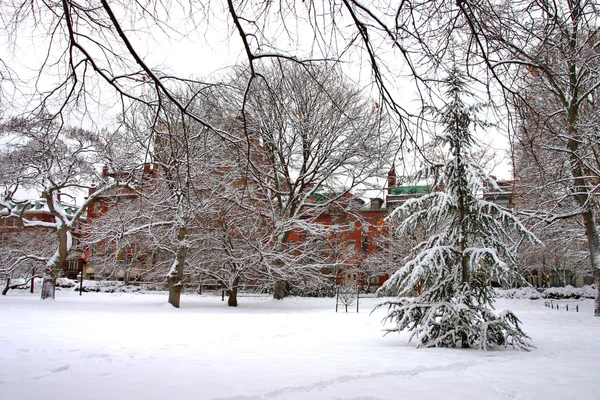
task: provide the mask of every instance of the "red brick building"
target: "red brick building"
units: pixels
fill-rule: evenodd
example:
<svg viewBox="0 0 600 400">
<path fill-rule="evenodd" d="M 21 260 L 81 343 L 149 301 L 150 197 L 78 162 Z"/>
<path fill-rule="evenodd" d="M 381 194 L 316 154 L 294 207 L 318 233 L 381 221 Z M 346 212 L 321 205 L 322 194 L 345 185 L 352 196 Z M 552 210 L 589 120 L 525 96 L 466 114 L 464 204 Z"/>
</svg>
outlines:
<svg viewBox="0 0 600 400">
<path fill-rule="evenodd" d="M 147 254 L 142 252 L 134 237 L 124 243 L 115 243 L 108 240 L 103 240 L 87 249 L 86 256 L 102 254 L 106 255 L 105 259 L 112 254 L 116 266 L 119 271 L 113 271 L 109 278 L 128 280 L 132 278 L 136 278 L 147 270 Z M 96 228 L 93 223 L 96 222 L 113 208 L 119 205 L 124 205 L 137 199 L 138 195 L 133 189 L 126 187 L 118 187 L 98 197 L 87 206 L 86 233 L 88 240 L 92 234 L 91 230 Z M 110 179 L 128 181 L 136 180 L 140 185 L 142 191 L 152 187 L 158 174 L 158 164 L 145 163 L 141 169 L 126 172 L 112 171 L 105 165 L 102 170 L 104 180 Z M 94 279 L 99 271 L 94 265 L 94 260 L 85 265 L 84 274 L 85 279 Z M 89 196 L 96 192 L 96 188 L 89 189 Z"/>
<path fill-rule="evenodd" d="M 372 288 L 380 287 L 390 275 L 386 273 L 370 274 L 363 268 L 364 261 L 379 250 L 380 240 L 388 234 L 385 224 L 385 219 L 393 209 L 409 198 L 420 194 L 427 187 L 414 187 L 417 192 L 402 187 L 398 187 L 394 167 L 388 174 L 387 189 L 385 198 L 372 198 L 368 203 L 348 192 L 337 194 L 317 191 L 310 197 L 304 216 L 317 223 L 338 228 L 335 234 L 327 238 L 323 255 L 325 260 L 334 257 L 334 253 L 343 253 L 343 260 L 335 272 L 328 267 L 324 267 L 323 272 L 327 275 L 332 276 L 338 284 L 353 281 L 360 285 Z M 137 199 L 137 194 L 129 189 L 117 189 L 113 192 L 101 197 L 88 206 L 87 219 L 90 223 L 104 215 L 117 203 Z M 140 261 L 135 242 L 113 253 L 123 264 L 130 263 L 139 264 L 131 270 L 134 276 L 148 267 L 143 265 L 147 257 Z M 140 175 L 138 181 L 151 186 L 158 173 L 157 165 L 147 164 L 142 169 L 132 172 Z M 109 171 L 108 167 L 103 167 L 104 178 L 122 179 L 132 177 Z M 289 234 L 288 241 L 299 243 L 304 240 L 306 233 L 294 231 Z M 86 278 L 93 277 L 97 272 L 91 263 L 84 271 Z M 114 278 L 124 278 L 123 274 L 116 274 Z M 312 210 L 310 203 L 315 204 Z"/>
<path fill-rule="evenodd" d="M 10 210 L 4 208 L 0 210 L 0 247 L 5 251 L 28 248 L 31 243 L 21 243 L 24 241 L 33 241 L 37 243 L 36 251 L 43 251 L 42 247 L 49 243 L 44 243 L 47 239 L 42 237 L 42 233 L 53 234 L 48 228 L 40 227 L 24 228 L 22 222 L 17 218 L 8 216 L 16 211 L 29 221 L 39 221 L 51 223 L 56 223 L 55 216 L 49 211 L 45 198 L 25 203 L 13 202 L 9 202 L 9 206 Z M 80 231 L 77 230 L 72 233 L 73 244 L 72 250 L 64 263 L 60 267 L 61 271 L 60 276 L 75 279 L 84 268 L 87 261 L 84 254 L 79 248 Z M 72 215 L 76 212 L 77 208 L 74 206 L 62 204 L 67 216 Z M 46 250 L 53 252 L 55 248 L 50 248 Z"/>
</svg>

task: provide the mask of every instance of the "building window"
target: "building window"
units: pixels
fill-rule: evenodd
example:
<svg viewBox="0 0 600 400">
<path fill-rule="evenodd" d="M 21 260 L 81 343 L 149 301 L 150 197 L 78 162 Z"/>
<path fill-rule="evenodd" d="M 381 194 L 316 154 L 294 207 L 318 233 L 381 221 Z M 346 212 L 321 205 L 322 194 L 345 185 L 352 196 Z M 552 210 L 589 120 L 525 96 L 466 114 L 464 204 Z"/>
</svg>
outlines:
<svg viewBox="0 0 600 400">
<path fill-rule="evenodd" d="M 369 244 L 369 242 L 368 237 L 364 237 L 364 238 L 362 241 L 362 246 L 361 244 L 363 254 L 368 254 Z"/>
<path fill-rule="evenodd" d="M 68 272 L 71 273 L 77 273 L 79 268 L 78 261 L 77 259 L 72 259 L 68 261 Z"/>
<path fill-rule="evenodd" d="M 98 201 L 97 201 L 93 203 L 93 210 L 94 214 L 98 215 L 101 214 L 101 203 Z"/>
<path fill-rule="evenodd" d="M 357 250 L 356 249 L 356 242 L 355 240 L 352 240 L 348 241 L 348 250 L 353 251 Z"/>
</svg>

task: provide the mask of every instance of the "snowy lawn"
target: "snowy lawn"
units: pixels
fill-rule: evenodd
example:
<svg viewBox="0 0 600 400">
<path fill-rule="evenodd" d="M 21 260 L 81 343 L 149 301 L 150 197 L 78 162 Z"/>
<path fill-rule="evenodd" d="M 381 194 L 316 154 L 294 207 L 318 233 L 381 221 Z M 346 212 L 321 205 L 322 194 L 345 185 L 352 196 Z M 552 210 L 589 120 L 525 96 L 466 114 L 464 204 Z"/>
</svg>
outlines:
<svg viewBox="0 0 600 400">
<path fill-rule="evenodd" d="M 0 297 L 0 400 L 30 399 L 50 400 L 83 399 L 195 399 L 329 399 L 333 400 L 428 399 L 600 399 L 600 318 L 593 317 L 591 300 L 578 301 L 580 313 L 552 310 L 544 306 L 544 300 L 499 300 L 497 309 L 511 308 L 521 319 L 538 349 L 528 353 L 505 349 L 489 352 L 455 349 L 418 349 L 406 344 L 406 335 L 391 334 L 382 338 L 380 321 L 384 310 L 368 315 L 376 299 L 362 299 L 360 313 L 335 313 L 333 299 L 291 298 L 279 302 L 266 297 L 241 297 L 239 308 L 229 308 L 219 298 L 187 295 L 182 298 L 183 308 L 178 310 L 166 305 L 167 294 L 119 294 L 85 293 L 81 297 L 71 290 L 58 292 L 56 301 L 41 301 L 38 296 L 16 291 Z"/>
</svg>

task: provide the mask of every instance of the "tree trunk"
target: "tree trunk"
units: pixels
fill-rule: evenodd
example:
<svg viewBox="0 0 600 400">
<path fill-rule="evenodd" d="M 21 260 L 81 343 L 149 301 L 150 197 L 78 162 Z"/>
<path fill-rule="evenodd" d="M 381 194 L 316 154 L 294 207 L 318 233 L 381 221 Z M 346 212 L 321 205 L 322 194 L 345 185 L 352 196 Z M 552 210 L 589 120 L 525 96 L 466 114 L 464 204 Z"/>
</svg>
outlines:
<svg viewBox="0 0 600 400">
<path fill-rule="evenodd" d="M 41 300 L 48 299 L 55 299 L 56 276 L 52 271 L 48 271 L 44 273 L 41 294 Z"/>
<path fill-rule="evenodd" d="M 593 209 L 586 203 L 589 196 L 586 190 L 585 195 L 577 195 L 575 196 L 581 206 L 587 207 L 587 209 L 582 215 L 588 247 L 590 255 L 590 261 L 596 285 L 595 310 L 595 316 L 600 316 L 600 244 L 600 236 L 598 229 L 597 222 L 594 215 Z M 575 179 L 578 190 L 582 189 L 583 185 L 582 178 Z"/>
<path fill-rule="evenodd" d="M 591 199 L 590 183 L 585 179 L 586 175 L 581 162 L 577 153 L 580 146 L 580 142 L 574 139 L 570 139 L 567 145 L 570 152 L 569 154 L 573 179 L 575 193 L 575 198 L 580 207 L 585 210 L 582 215 L 588 247 L 590 255 L 590 260 L 596 284 L 595 311 L 595 316 L 600 316 L 600 291 L 598 287 L 600 270 L 600 237 L 597 222 L 594 214 L 595 208 Z M 567 130 L 572 138 L 578 138 L 579 136 L 575 128 L 579 110 L 578 106 L 573 106 L 568 109 L 568 121 Z M 571 78 L 572 85 L 576 78 L 573 72 Z M 571 96 L 575 93 L 570 92 Z M 577 105 L 577 102 L 572 103 Z"/>
<path fill-rule="evenodd" d="M 465 283 L 469 283 L 470 281 L 469 255 L 464 255 L 464 248 L 461 250 L 463 251 L 463 255 L 461 260 L 462 272 L 462 282 Z"/>
<path fill-rule="evenodd" d="M 182 267 L 178 265 L 175 270 L 173 274 L 169 275 L 168 282 L 168 288 L 169 292 L 168 301 L 172 306 L 176 308 L 180 308 L 180 301 L 182 289 L 183 269 Z"/>
<path fill-rule="evenodd" d="M 600 241 L 600 237 L 596 221 L 592 210 L 588 210 L 582 214 L 590 255 L 590 259 L 595 282 L 596 284 L 595 311 L 595 316 L 600 316 Z"/>
<path fill-rule="evenodd" d="M 282 280 L 275 281 L 275 285 L 273 297 L 274 299 L 279 300 L 283 299 L 286 295 L 286 282 Z"/>
<path fill-rule="evenodd" d="M 10 284 L 11 278 L 9 277 L 7 277 L 7 280 L 6 285 L 3 291 L 2 290 L 2 295 L 6 295 L 7 293 L 10 289 Z"/>
<path fill-rule="evenodd" d="M 178 238 L 179 246 L 177 250 L 176 257 L 173 267 L 169 274 L 168 279 L 169 297 L 168 302 L 176 308 L 180 308 L 180 299 L 183 286 L 184 268 L 187 251 L 187 246 L 183 242 L 186 236 L 186 231 L 185 227 L 180 227 L 178 234 Z"/>
<path fill-rule="evenodd" d="M 71 233 L 70 232 L 69 227 L 62 225 L 57 232 L 59 241 L 57 250 L 54 256 L 49 260 L 44 269 L 41 297 L 42 300 L 50 298 L 55 299 L 55 290 L 57 274 L 67 257 L 70 250 L 68 243 L 71 242 L 70 237 Z"/>
<path fill-rule="evenodd" d="M 229 292 L 228 302 L 228 306 L 233 307 L 237 307 L 238 304 L 237 299 L 238 286 L 240 279 L 239 277 L 235 277 L 233 283 L 231 290 Z"/>
<path fill-rule="evenodd" d="M 168 288 L 169 292 L 168 301 L 170 304 L 176 308 L 180 308 L 180 302 L 181 294 L 183 287 L 183 266 L 179 261 L 183 258 L 179 255 L 183 250 L 178 249 L 176 258 L 174 268 L 171 272 L 168 278 Z"/>
<path fill-rule="evenodd" d="M 34 293 L 35 279 L 35 266 L 32 271 L 32 276 L 31 280 L 30 293 L 32 294 Z"/>
</svg>

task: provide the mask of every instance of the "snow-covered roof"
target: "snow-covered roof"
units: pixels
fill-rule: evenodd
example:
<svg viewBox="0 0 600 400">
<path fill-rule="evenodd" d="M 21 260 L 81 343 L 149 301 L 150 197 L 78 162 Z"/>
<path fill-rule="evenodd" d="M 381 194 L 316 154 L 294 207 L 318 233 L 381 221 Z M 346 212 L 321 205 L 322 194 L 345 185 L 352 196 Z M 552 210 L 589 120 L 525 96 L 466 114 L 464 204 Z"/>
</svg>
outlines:
<svg viewBox="0 0 600 400">
<path fill-rule="evenodd" d="M 8 207 L 2 207 L 0 210 L 0 215 L 7 215 L 11 212 L 6 208 L 19 212 L 26 206 L 25 214 L 50 214 L 50 212 L 46 199 L 37 199 L 35 200 L 27 200 L 16 202 L 10 201 L 6 203 Z M 62 203 L 61 203 L 65 212 L 68 216 L 74 215 L 79 207 Z"/>
</svg>

